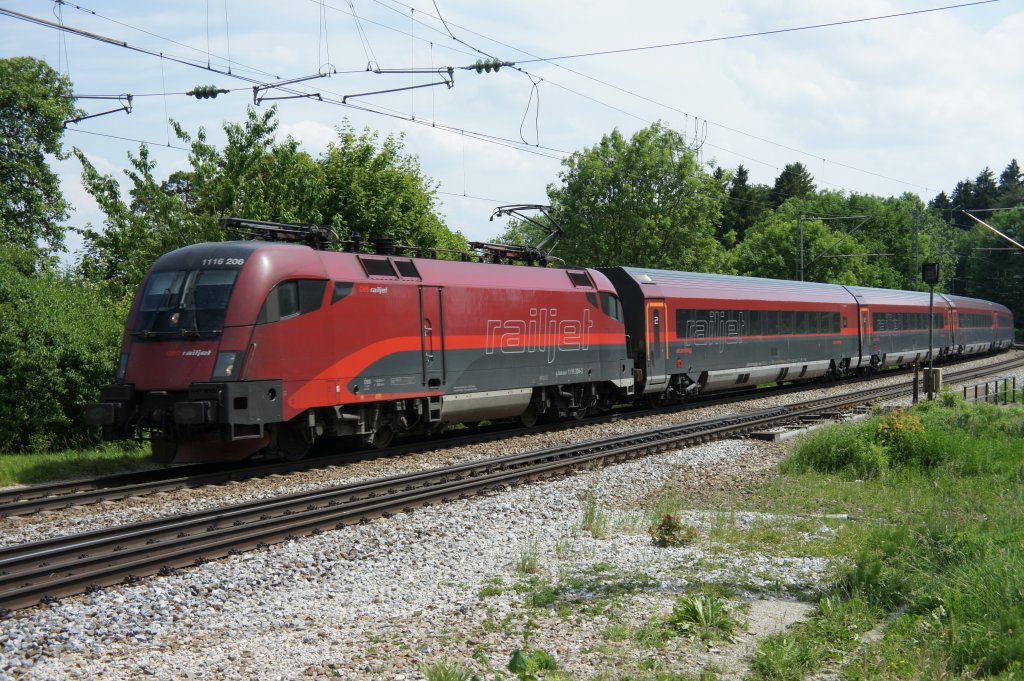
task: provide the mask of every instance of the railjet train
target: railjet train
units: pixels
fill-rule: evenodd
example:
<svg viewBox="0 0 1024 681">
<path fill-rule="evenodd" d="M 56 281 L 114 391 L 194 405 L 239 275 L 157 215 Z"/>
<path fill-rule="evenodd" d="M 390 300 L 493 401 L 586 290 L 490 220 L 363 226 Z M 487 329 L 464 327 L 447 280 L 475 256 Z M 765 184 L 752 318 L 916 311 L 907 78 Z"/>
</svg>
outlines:
<svg viewBox="0 0 1024 681">
<path fill-rule="evenodd" d="M 928 293 L 634 268 L 553 268 L 321 250 L 294 243 L 239 241 L 192 245 L 158 258 L 137 292 L 128 317 L 115 384 L 102 386 L 100 403 L 87 405 L 85 417 L 110 439 L 149 437 L 155 460 L 176 463 L 260 457 L 298 459 L 322 436 L 356 436 L 383 448 L 400 432 L 434 433 L 456 423 L 515 418 L 530 427 L 539 419 L 579 418 L 625 402 L 673 403 L 698 394 L 771 382 L 823 379 L 922 361 L 928 354 Z M 935 294 L 933 351 L 938 359 L 1008 348 L 1013 341 L 1013 317 L 1006 307 L 982 300 Z"/>
</svg>

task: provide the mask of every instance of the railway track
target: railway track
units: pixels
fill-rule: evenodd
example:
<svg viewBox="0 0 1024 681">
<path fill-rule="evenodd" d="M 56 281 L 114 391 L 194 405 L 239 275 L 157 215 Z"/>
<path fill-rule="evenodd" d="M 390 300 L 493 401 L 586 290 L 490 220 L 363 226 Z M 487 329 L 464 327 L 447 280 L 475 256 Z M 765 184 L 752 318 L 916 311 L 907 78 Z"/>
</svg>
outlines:
<svg viewBox="0 0 1024 681">
<path fill-rule="evenodd" d="M 222 557 L 299 537 L 410 511 L 416 508 L 494 492 L 523 482 L 562 475 L 587 466 L 621 462 L 640 456 L 670 450 L 808 419 L 816 415 L 862 407 L 876 400 L 892 399 L 911 392 L 906 385 L 867 388 L 854 393 L 600 440 L 528 452 L 329 489 L 245 503 L 204 512 L 173 517 L 0 549 L 0 613 L 5 614 L 57 598 L 121 583 L 132 583 L 152 574 L 166 574 Z M 1008 368 L 1005 363 L 956 373 L 955 380 L 968 380 Z M 1024 364 L 1024 357 L 1017 357 L 1016 365 Z"/>
<path fill-rule="evenodd" d="M 85 480 L 67 481 L 0 490 L 0 518 L 26 515 L 113 500 L 144 496 L 155 493 L 218 485 L 276 475 L 283 475 L 350 463 L 367 459 L 406 455 L 424 451 L 461 447 L 520 434 L 534 434 L 668 413 L 698 407 L 706 407 L 819 388 L 817 384 L 807 385 L 787 385 L 769 389 L 749 390 L 714 396 L 676 407 L 654 409 L 636 408 L 591 417 L 581 422 L 562 422 L 540 425 L 527 432 L 515 426 L 500 424 L 475 429 L 452 431 L 439 437 L 397 445 L 384 450 L 363 449 L 336 454 L 324 454 L 295 462 L 277 462 L 253 465 L 223 464 L 199 464 L 121 474 Z M 845 383 L 872 381 L 877 375 Z M 893 376 L 898 372 L 886 372 L 883 377 Z M 1005 362 L 995 366 L 1004 367 Z"/>
</svg>

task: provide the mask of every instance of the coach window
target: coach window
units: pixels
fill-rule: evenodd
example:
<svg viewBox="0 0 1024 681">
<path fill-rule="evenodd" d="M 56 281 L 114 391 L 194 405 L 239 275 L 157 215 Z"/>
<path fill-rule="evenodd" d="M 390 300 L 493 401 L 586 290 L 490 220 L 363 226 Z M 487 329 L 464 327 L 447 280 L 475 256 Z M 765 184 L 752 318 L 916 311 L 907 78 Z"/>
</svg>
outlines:
<svg viewBox="0 0 1024 681">
<path fill-rule="evenodd" d="M 793 312 L 789 311 L 779 311 L 778 316 L 779 321 L 778 326 L 780 335 L 791 335 L 794 331 L 793 316 Z"/>
<path fill-rule="evenodd" d="M 756 310 L 752 310 L 747 313 L 747 336 L 762 336 L 762 313 Z"/>
</svg>

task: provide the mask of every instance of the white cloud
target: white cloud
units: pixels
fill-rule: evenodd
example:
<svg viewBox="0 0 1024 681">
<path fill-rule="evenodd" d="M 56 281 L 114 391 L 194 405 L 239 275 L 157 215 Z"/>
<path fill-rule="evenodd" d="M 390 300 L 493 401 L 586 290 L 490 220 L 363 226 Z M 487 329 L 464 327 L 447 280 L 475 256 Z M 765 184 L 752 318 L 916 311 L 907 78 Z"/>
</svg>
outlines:
<svg viewBox="0 0 1024 681">
<path fill-rule="evenodd" d="M 531 143 L 569 152 L 591 146 L 617 126 L 627 135 L 659 118 L 693 136 L 695 119 L 708 120 L 706 156 L 732 168 L 743 162 L 755 181 L 770 182 L 785 163 L 803 161 L 820 180 L 853 191 L 891 195 L 914 189 L 927 197 L 988 165 L 998 170 L 1024 149 L 1019 113 L 1024 107 L 1024 10 L 1008 2 L 800 32 L 547 63 L 520 63 L 540 84 L 539 119 L 529 77 L 509 68 L 489 75 L 457 70 L 453 89 L 441 87 L 351 99 L 351 103 L 380 110 L 377 114 L 336 105 L 346 95 L 427 83 L 427 75 L 365 73 L 368 59 L 385 68 L 466 66 L 483 56 L 451 38 L 435 18 L 434 2 L 411 0 L 417 11 L 391 0 L 354 2 L 362 37 L 346 2 L 327 10 L 326 40 L 321 32 L 320 2 L 236 2 L 209 6 L 209 40 L 207 36 L 207 2 L 182 0 L 172 10 L 122 0 L 105 4 L 102 14 L 144 30 L 140 31 L 65 7 L 66 22 L 165 54 L 203 59 L 209 45 L 213 65 L 224 64 L 229 42 L 234 73 L 251 79 L 310 75 L 328 53 L 339 75 L 292 86 L 296 91 L 319 92 L 334 105 L 306 99 L 279 100 L 280 138 L 290 133 L 315 155 L 334 139 L 334 128 L 346 117 L 354 127 L 406 134 L 406 150 L 419 156 L 423 172 L 441 182 L 443 191 L 511 201 L 545 201 L 545 185 L 557 181 L 559 162 L 401 119 L 405 117 Z M 717 2 L 635 0 L 629 3 L 587 1 L 494 3 L 437 0 L 458 39 L 502 59 L 523 60 L 527 52 L 547 56 L 707 38 L 918 10 L 909 0 L 820 1 L 728 0 Z M 186 166 L 188 153 L 168 147 L 167 114 L 193 132 L 204 125 L 213 144 L 223 145 L 222 120 L 242 122 L 252 101 L 251 81 L 187 67 L 75 36 L 67 36 L 67 52 L 78 93 L 137 93 L 132 115 L 110 115 L 81 123 L 83 130 L 149 141 L 161 175 Z M 55 31 L 3 18 L 6 41 L 0 55 L 33 54 L 57 63 L 59 36 Z M 443 194 L 447 221 L 480 239 L 499 230 L 487 220 L 492 203 Z M 68 139 L 108 165 L 103 168 L 119 177 L 136 142 L 69 134 Z M 206 102 L 183 96 L 141 97 L 162 91 L 183 92 L 201 83 L 239 90 Z M 12 0 L 14 10 L 44 16 L 37 2 Z M 80 190 L 68 189 L 82 216 L 91 210 Z M 191 48 L 158 39 L 162 34 Z"/>
</svg>

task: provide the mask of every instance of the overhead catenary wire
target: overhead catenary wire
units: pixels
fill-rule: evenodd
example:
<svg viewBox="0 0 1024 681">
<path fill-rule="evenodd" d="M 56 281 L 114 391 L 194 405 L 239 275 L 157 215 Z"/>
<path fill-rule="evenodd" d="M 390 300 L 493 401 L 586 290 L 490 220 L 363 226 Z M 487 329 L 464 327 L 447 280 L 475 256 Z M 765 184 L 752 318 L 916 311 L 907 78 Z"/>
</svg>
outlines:
<svg viewBox="0 0 1024 681">
<path fill-rule="evenodd" d="M 708 123 L 771 143 L 803 155 L 824 161 L 820 156 L 814 155 L 757 137 L 690 114 L 682 110 L 614 85 L 605 81 L 589 76 L 571 68 L 555 63 L 553 66 L 588 79 L 651 103 L 681 114 L 688 120 L 694 118 L 695 126 L 699 125 L 699 120 L 704 120 L 704 132 L 700 144 L 729 153 L 735 156 L 772 168 L 777 172 L 780 170 L 777 163 L 766 161 L 749 156 L 706 141 L 707 137 L 706 128 Z M 556 82 L 549 79 L 544 80 L 553 86 L 600 105 L 628 116 L 649 125 L 654 121 L 638 115 Z M 520 52 L 525 52 L 516 47 L 471 30 L 461 26 L 456 26 L 460 29 L 496 43 L 504 47 Z M 853 193 L 853 189 L 827 180 L 823 178 L 818 178 L 821 184 Z M 533 79 L 532 75 L 527 71 L 513 64 L 510 67 Z M 469 46 L 477 52 L 489 56 L 488 53 L 472 46 L 461 40 L 457 40 L 462 44 Z M 432 27 L 420 21 L 421 25 L 441 33 L 436 27 Z M 390 0 L 396 4 L 409 7 L 399 0 Z M 919 187 L 921 185 L 915 185 L 891 178 L 885 178 Z M 375 0 L 378 4 L 387 7 L 382 0 Z M 446 30 L 451 31 L 446 25 Z M 699 126 L 694 128 L 699 130 Z"/>
<path fill-rule="evenodd" d="M 227 55 L 228 69 L 228 73 L 231 73 L 232 64 L 231 60 L 230 37 L 230 27 L 228 9 L 228 0 L 224 0 L 225 30 Z"/>
<path fill-rule="evenodd" d="M 62 0 L 62 4 L 103 20 L 174 45 L 199 53 L 200 55 L 204 54 L 203 50 L 190 45 L 118 20 L 100 13 L 87 7 Z M 275 74 L 234 61 L 234 66 L 236 71 L 240 68 L 245 71 L 274 78 L 280 78 Z M 213 55 L 220 59 L 224 59 L 218 55 Z"/>
<path fill-rule="evenodd" d="M 831 163 L 836 166 L 882 179 L 929 191 L 929 188 L 918 183 L 911 182 L 829 159 L 822 158 L 819 154 L 814 154 L 756 135 L 705 118 L 704 120 L 717 127 L 738 134 L 817 160 Z M 669 110 L 688 116 L 691 115 L 679 109 L 639 94 L 556 63 L 552 65 L 587 79 Z M 597 99 L 578 92 L 546 78 L 548 84 L 586 98 L 591 101 L 642 121 L 648 122 L 646 119 Z M 65 3 L 69 6 L 118 24 L 184 46 L 190 49 L 194 48 L 183 43 L 177 42 L 119 21 L 99 14 L 92 10 L 73 3 Z M 778 164 L 761 160 L 732 151 L 723 147 L 708 143 L 707 146 L 721 150 L 769 167 L 778 168 Z M 447 21 L 443 19 L 438 11 L 439 17 L 434 17 L 441 21 L 445 27 L 445 34 L 479 54 L 487 54 L 486 52 L 469 45 L 460 39 L 455 37 Z M 546 58 L 534 56 L 528 52 L 493 39 L 461 26 L 456 26 L 461 30 L 477 35 L 535 58 L 534 60 L 543 60 Z M 999 0 L 985 0 L 985 2 L 966 3 L 961 5 L 954 5 L 943 8 L 933 8 L 929 10 L 922 10 L 915 13 L 921 13 L 929 11 L 938 11 L 943 9 L 963 7 L 988 2 L 995 2 Z M 405 33 L 403 31 L 379 22 L 368 22 L 394 32 Z M 823 178 L 818 178 L 822 183 L 842 189 L 853 191 L 852 189 L 830 182 Z M 327 4 L 322 0 L 309 0 L 313 2 L 317 2 L 324 7 L 328 7 L 333 10 L 344 13 L 341 9 Z M 396 0 L 392 1 L 407 8 L 410 6 Z M 384 7 L 389 7 L 381 0 L 374 0 Z M 267 72 L 249 68 L 251 70 L 271 75 Z M 361 21 L 356 23 L 362 31 Z M 436 30 L 423 22 L 418 22 L 424 25 Z M 865 21 L 871 18 L 850 21 Z M 901 13 L 900 16 L 908 14 L 913 13 Z M 444 49 L 453 49 L 451 46 Z M 889 16 L 897 16 L 899 15 L 885 15 Z M 350 0 L 345 0 L 351 4 Z"/>
<path fill-rule="evenodd" d="M 76 128 L 68 128 L 67 130 L 71 132 L 96 136 L 132 142 L 158 148 L 164 147 L 178 150 L 188 152 L 193 150 L 168 143 L 167 144 L 139 139 L 104 133 Z"/>
<path fill-rule="evenodd" d="M 69 55 L 67 45 L 66 34 L 61 32 L 58 36 L 58 65 L 57 72 L 62 73 L 70 79 L 71 78 L 70 71 Z M 54 3 L 53 12 L 59 23 L 63 24 L 63 3 L 59 0 Z M 62 64 L 62 53 L 63 55 L 63 67 Z"/>
<path fill-rule="evenodd" d="M 511 139 L 470 130 L 453 126 L 439 125 L 435 122 L 430 124 L 434 128 L 456 133 L 484 142 L 512 148 L 553 159 L 558 160 L 570 154 L 570 151 L 546 147 L 542 148 L 554 153 L 544 153 L 538 150 L 539 145 L 532 145 L 536 148 L 522 148 L 519 142 Z M 409 118 L 397 113 L 393 114 L 363 106 L 354 106 L 343 101 L 332 101 L 328 99 L 324 102 L 337 105 L 346 106 L 376 115 L 386 115 L 409 122 L 424 124 L 424 122 Z M 133 138 L 81 130 L 74 131 L 115 139 L 171 148 L 188 151 L 187 149 L 173 145 L 168 142 L 163 144 Z M 162 62 L 165 57 L 196 68 L 222 73 L 213 67 L 204 67 L 199 63 L 186 60 L 179 60 L 174 57 L 139 48 L 136 50 L 160 57 Z M 130 49 L 137 49 L 127 43 L 96 34 L 90 34 L 89 37 Z M 133 96 L 142 97 L 180 95 L 188 95 L 188 92 L 158 92 L 156 93 L 142 93 Z M 246 78 L 234 73 L 223 73 L 250 82 L 254 82 L 253 79 Z M 79 34 L 88 33 L 75 28 L 70 30 Z M 250 89 L 245 87 L 231 89 L 231 91 L 238 91 Z M 110 97 L 108 96 L 83 95 L 83 97 Z M 362 71 L 349 71 L 348 73 L 358 73 Z M 523 71 L 526 76 L 533 78 L 529 74 Z M 309 96 L 305 93 L 297 96 Z M 211 52 L 211 63 L 214 56 Z M 150 34 L 158 37 L 163 38 L 155 34 Z M 277 85 L 284 85 L 284 82 Z"/>
<path fill-rule="evenodd" d="M 501 144 L 508 147 L 522 149 L 519 142 L 498 136 L 493 136 L 482 134 L 478 136 L 474 133 L 477 139 L 484 141 L 498 143 L 497 140 L 501 140 Z M 380 115 L 384 115 L 381 111 L 366 107 L 353 107 L 367 112 L 373 114 Z M 776 165 L 771 163 L 760 161 L 751 157 L 747 157 L 752 161 L 762 163 L 771 167 L 778 169 Z M 571 152 L 569 152 L 562 150 L 552 150 L 557 154 L 563 156 Z M 329 103 L 346 106 L 345 105 L 351 106 L 344 102 L 327 102 Z M 445 126 L 438 126 L 432 123 L 430 127 L 435 127 L 439 129 L 445 129 Z M 545 154 L 551 158 L 559 158 L 560 156 Z M 454 130 L 460 130 L 462 129 L 452 126 L 447 127 Z M 419 123 L 419 121 L 411 120 L 405 118 L 402 120 L 406 120 L 409 122 L 415 122 Z M 181 62 L 186 63 L 191 66 L 199 66 L 194 63 Z M 732 152 L 726 149 L 722 149 L 727 152 L 735 154 L 738 152 Z M 901 182 L 900 180 L 895 180 L 895 178 L 885 178 Z M 719 148 L 714 145 L 709 144 L 708 146 Z M 140 96 L 156 96 L 154 95 L 137 95 Z M 220 72 L 215 69 L 211 68 L 214 72 Z M 797 150 L 793 150 L 801 153 L 807 153 Z M 236 74 L 224 74 L 229 75 L 236 76 Z M 403 118 L 400 116 L 393 116 L 397 118 Z M 837 165 L 843 165 L 845 164 L 834 163 Z M 879 175 L 879 177 L 884 177 L 886 176 Z M 247 88 L 238 88 L 242 90 Z M 826 182 L 824 184 L 832 184 Z M 158 55 L 162 57 L 165 55 Z M 254 82 L 251 79 L 250 82 Z M 600 101 L 595 99 L 594 101 Z M 817 155 L 815 158 L 819 158 Z M 152 54 L 156 54 L 151 52 L 150 52 Z M 856 170 L 860 170 L 855 168 L 854 168 Z M 482 52 L 480 53 L 487 54 Z M 524 144 L 525 140 L 523 140 Z"/>
<path fill-rule="evenodd" d="M 59 30 L 71 32 L 78 35 L 112 45 L 156 57 L 161 57 L 188 66 L 242 80 L 264 88 L 275 88 L 296 96 L 309 97 L 312 93 L 298 91 L 281 84 L 268 83 L 237 73 L 228 73 L 212 67 L 205 66 L 201 63 L 167 55 L 145 48 L 135 46 L 123 41 L 69 26 L 59 24 L 4 8 L 0 8 L 0 15 L 5 15 L 17 19 Z M 558 159 L 570 152 L 564 150 L 548 149 L 559 154 L 555 156 L 512 140 L 481 132 L 412 119 L 399 114 L 357 105 L 328 97 L 322 97 L 323 102 L 379 115 L 383 115 L 443 130 L 462 132 L 476 139 L 512 148 L 524 149 L 533 154 Z M 344 73 L 361 73 L 366 72 L 361 70 Z M 159 96 L 163 93 L 153 93 L 147 96 Z M 341 97 L 338 93 L 331 93 Z"/>
<path fill-rule="evenodd" d="M 890 176 L 823 157 L 819 154 L 813 153 L 703 117 L 694 115 L 676 107 L 616 85 L 556 62 L 551 62 L 552 66 L 662 108 L 688 117 L 701 118 L 709 124 L 730 132 L 786 150 L 814 160 L 821 160 L 852 171 L 908 186 L 930 191 L 929 187 L 921 184 Z M 499 45 L 532 57 L 530 60 L 515 60 L 516 64 L 543 61 L 547 60 L 530 52 L 459 25 L 452 24 L 461 30 L 493 42 Z M 571 89 L 547 78 L 548 84 L 578 95 L 649 124 L 650 120 Z M 746 159 L 777 168 L 777 164 L 756 159 L 746 155 Z M 982 2 L 951 6 L 957 7 L 1000 1 L 998 0 L 985 0 Z M 850 191 L 853 189 L 829 182 L 823 183 Z M 388 0 L 398 5 L 407 6 L 400 0 Z M 373 0 L 382 6 L 387 7 L 383 0 Z M 728 150 L 709 143 L 709 147 Z M 938 11 L 945 8 L 935 8 L 930 11 Z"/>
<path fill-rule="evenodd" d="M 761 31 L 717 37 L 635 47 L 614 49 L 548 57 L 538 57 L 533 59 L 521 60 L 517 63 L 547 62 L 588 57 L 621 54 L 626 53 L 670 48 L 782 34 L 884 20 L 957 9 L 998 2 L 1002 0 L 978 0 L 971 2 L 883 15 L 794 27 Z"/>
</svg>

